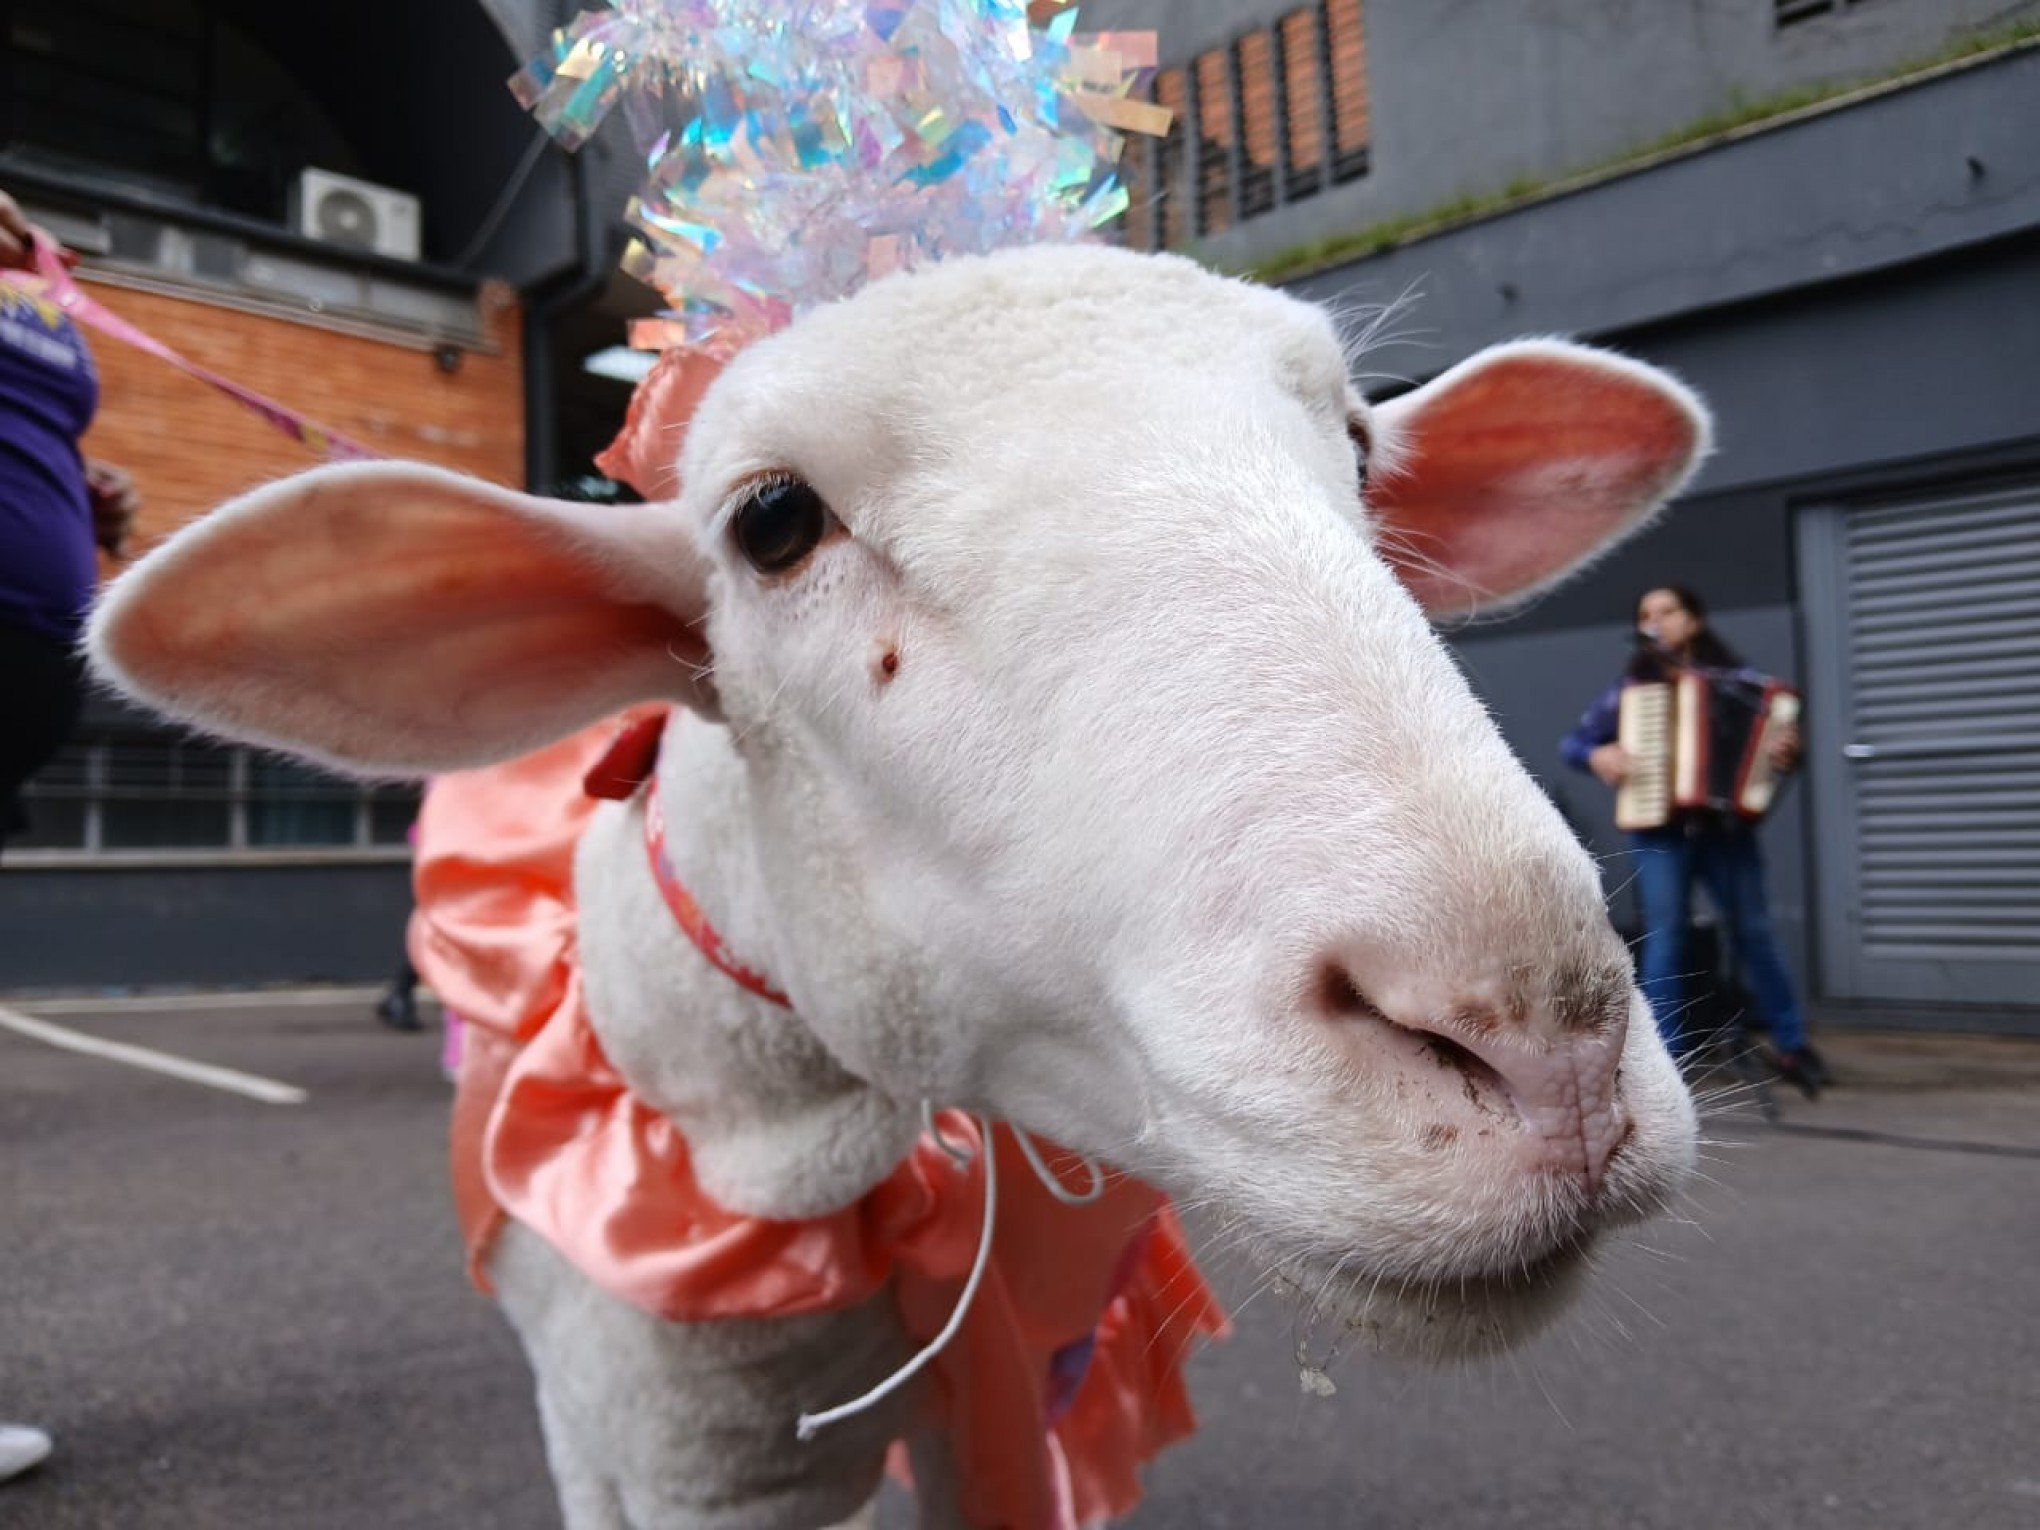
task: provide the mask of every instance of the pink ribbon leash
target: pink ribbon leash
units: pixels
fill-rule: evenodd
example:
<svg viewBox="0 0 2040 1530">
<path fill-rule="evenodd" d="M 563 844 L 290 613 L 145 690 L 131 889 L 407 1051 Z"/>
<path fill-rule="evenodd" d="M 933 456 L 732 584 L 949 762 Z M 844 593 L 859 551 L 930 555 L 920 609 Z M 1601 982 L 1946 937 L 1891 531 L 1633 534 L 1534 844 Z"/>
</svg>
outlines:
<svg viewBox="0 0 2040 1530">
<path fill-rule="evenodd" d="M 330 461 L 375 460 L 383 455 L 201 365 L 194 363 L 85 293 L 66 268 L 58 246 L 38 230 L 33 234 L 36 272 L 0 271 L 0 280 L 49 301 L 77 321 L 156 357 L 229 396 L 285 434 Z M 41 284 L 45 290 L 39 292 L 30 284 Z"/>
</svg>

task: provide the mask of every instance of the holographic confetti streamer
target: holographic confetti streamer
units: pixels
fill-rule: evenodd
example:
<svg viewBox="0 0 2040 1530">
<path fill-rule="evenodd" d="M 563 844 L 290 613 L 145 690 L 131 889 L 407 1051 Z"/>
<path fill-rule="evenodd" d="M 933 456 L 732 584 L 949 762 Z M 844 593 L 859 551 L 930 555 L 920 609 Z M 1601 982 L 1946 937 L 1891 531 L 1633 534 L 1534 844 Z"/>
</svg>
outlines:
<svg viewBox="0 0 2040 1530">
<path fill-rule="evenodd" d="M 555 33 L 550 50 L 510 81 L 517 98 L 569 149 L 583 144 L 619 104 L 647 168 L 646 183 L 624 214 L 634 233 L 622 267 L 663 294 L 667 310 L 632 327 L 633 345 L 727 352 L 879 276 L 947 256 L 1092 236 L 1128 205 L 1116 168 L 1128 132 L 1164 133 L 1169 114 L 1139 96 L 1157 61 L 1152 33 L 1076 34 L 1076 6 L 1036 0 L 1037 28 L 1022 0 L 614 0 Z"/>
</svg>

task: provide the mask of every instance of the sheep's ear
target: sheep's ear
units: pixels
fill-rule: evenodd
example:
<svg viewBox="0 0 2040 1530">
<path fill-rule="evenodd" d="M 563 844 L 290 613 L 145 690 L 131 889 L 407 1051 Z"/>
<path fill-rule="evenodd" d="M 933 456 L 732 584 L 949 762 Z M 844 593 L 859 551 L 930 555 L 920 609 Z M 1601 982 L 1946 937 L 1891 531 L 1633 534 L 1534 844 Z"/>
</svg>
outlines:
<svg viewBox="0 0 2040 1530">
<path fill-rule="evenodd" d="M 1701 400 L 1667 374 L 1617 355 L 1563 342 L 1533 341 L 1490 347 L 1421 388 L 1377 408 L 1375 420 L 1386 470 L 1377 474 L 1367 498 L 1380 530 L 1379 549 L 1432 617 L 1451 617 L 1491 611 L 1546 589 L 1640 526 L 1687 481 L 1710 445 L 1710 421 Z"/>
<path fill-rule="evenodd" d="M 565 735 L 633 701 L 667 698 L 713 709 L 703 624 L 706 578 L 698 546 L 670 505 L 585 506 L 534 498 L 440 470 L 405 463 L 323 468 L 261 488 L 184 528 L 115 583 L 95 610 L 87 641 L 98 673 L 144 703 L 198 727 L 358 771 L 411 774 L 467 767 L 511 757 Z"/>
</svg>

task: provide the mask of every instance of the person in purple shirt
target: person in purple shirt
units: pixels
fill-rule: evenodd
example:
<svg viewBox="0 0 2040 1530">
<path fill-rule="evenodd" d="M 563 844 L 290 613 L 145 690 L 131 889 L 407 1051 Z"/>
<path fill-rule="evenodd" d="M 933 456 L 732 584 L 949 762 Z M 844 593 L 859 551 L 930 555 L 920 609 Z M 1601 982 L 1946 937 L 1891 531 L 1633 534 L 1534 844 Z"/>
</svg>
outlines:
<svg viewBox="0 0 2040 1530">
<path fill-rule="evenodd" d="M 98 380 L 90 352 L 70 318 L 31 289 L 0 282 L 0 846 L 22 827 L 19 788 L 57 751 L 75 724 L 84 693 L 83 669 L 75 648 L 97 582 L 96 546 L 119 555 L 139 502 L 131 481 L 119 469 L 85 458 L 79 443 L 98 406 Z M 0 190 L 0 267 L 26 269 L 33 264 L 32 228 L 13 199 Z"/>
<path fill-rule="evenodd" d="M 1704 1040 L 1684 1023 L 1692 882 L 1703 880 L 1733 944 L 1758 1014 L 1768 1027 L 1779 1072 L 1811 1098 L 1828 1080 L 1826 1067 L 1806 1038 L 1803 1016 L 1768 913 L 1761 854 L 1752 827 L 1730 813 L 1687 808 L 1665 827 L 1631 832 L 1631 858 L 1643 928 L 1637 975 L 1662 1037 L 1682 1061 Z M 1617 739 L 1620 695 L 1626 682 L 1668 679 L 1685 666 L 1761 679 L 1710 629 L 1701 597 L 1682 585 L 1661 585 L 1642 594 L 1634 619 L 1641 642 L 1622 676 L 1598 697 L 1559 745 L 1564 761 L 1614 789 L 1626 779 L 1633 763 Z M 1796 728 L 1773 743 L 1772 763 L 1783 772 L 1796 767 L 1801 746 Z"/>
<path fill-rule="evenodd" d="M 21 825 L 18 791 L 61 745 L 77 719 L 85 682 L 75 645 L 96 584 L 95 545 L 118 554 L 138 506 L 135 491 L 124 472 L 84 458 L 78 443 L 97 408 L 98 382 L 89 351 L 68 317 L 30 291 L 0 282 L 0 847 Z M 50 1437 L 33 1426 L 0 1422 L 0 1482 L 33 1468 L 51 1452 Z M 0 190 L 0 269 L 32 268 L 34 231 L 11 196 Z"/>
</svg>

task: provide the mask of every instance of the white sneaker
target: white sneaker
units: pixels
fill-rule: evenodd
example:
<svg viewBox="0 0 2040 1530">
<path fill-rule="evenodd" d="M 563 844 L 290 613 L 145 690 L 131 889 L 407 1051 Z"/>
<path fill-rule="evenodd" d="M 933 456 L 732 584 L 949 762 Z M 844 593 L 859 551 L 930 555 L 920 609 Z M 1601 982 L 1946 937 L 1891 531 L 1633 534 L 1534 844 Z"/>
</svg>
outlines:
<svg viewBox="0 0 2040 1530">
<path fill-rule="evenodd" d="M 28 1470 L 41 1462 L 51 1453 L 52 1439 L 41 1430 L 25 1425 L 0 1424 L 0 1481 L 4 1481 Z"/>
</svg>

